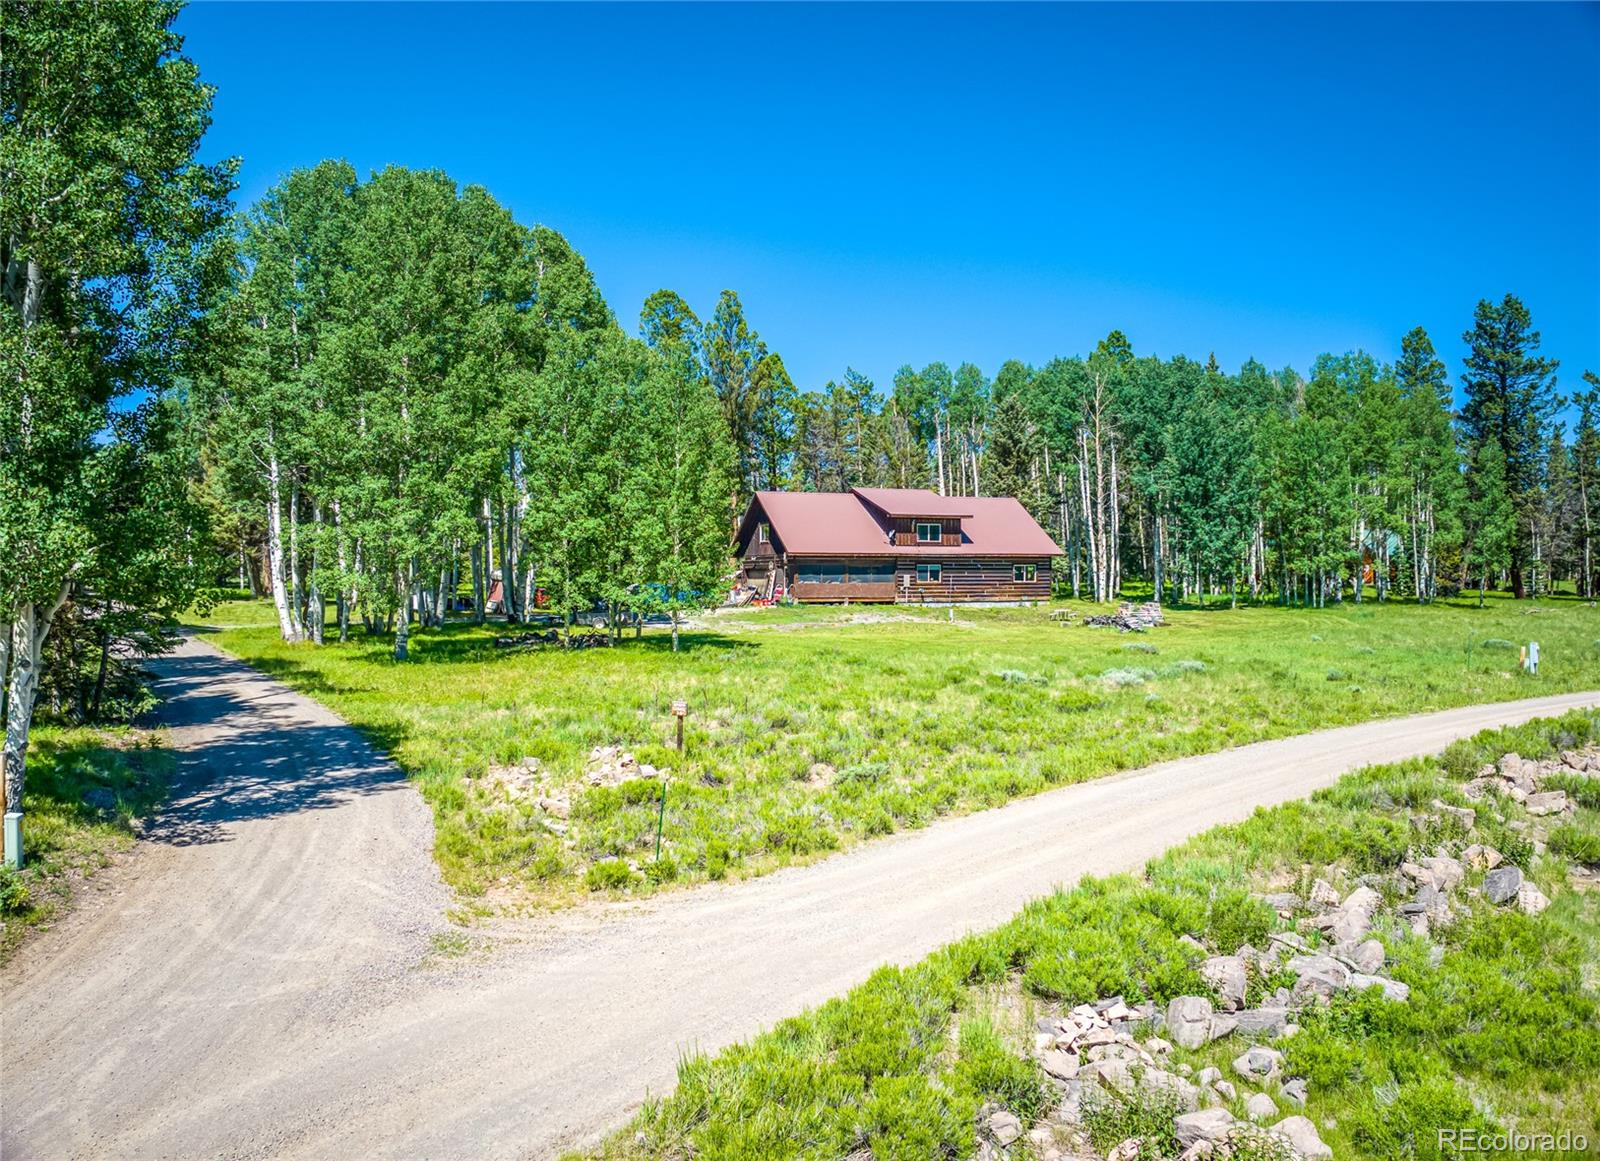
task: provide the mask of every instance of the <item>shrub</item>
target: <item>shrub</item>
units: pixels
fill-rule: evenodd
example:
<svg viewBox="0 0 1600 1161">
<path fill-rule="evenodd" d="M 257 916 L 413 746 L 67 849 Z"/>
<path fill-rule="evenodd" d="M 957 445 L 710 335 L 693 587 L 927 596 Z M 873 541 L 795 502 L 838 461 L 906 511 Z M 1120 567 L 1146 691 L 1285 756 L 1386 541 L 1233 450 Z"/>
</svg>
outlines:
<svg viewBox="0 0 1600 1161">
<path fill-rule="evenodd" d="M 1155 654 L 1159 653 L 1158 647 L 1152 643 L 1140 641 L 1124 643 L 1121 648 L 1126 651 L 1138 652 L 1146 654 Z"/>
<path fill-rule="evenodd" d="M 1050 1097 L 1051 1087 L 1036 1063 L 1008 1046 L 988 1020 L 974 1017 L 962 1023 L 958 1038 L 958 1057 L 953 1076 L 956 1086 L 970 1093 L 979 1101 L 996 1101 L 1015 1113 L 1024 1124 L 1030 1124 L 1038 1118 Z"/>
<path fill-rule="evenodd" d="M 1161 668 L 1161 676 L 1172 676 L 1187 673 L 1196 673 L 1206 671 L 1208 667 L 1204 662 L 1194 659 L 1178 659 Z"/>
<path fill-rule="evenodd" d="M 643 867 L 643 872 L 646 878 L 651 882 L 657 885 L 675 880 L 679 874 L 679 866 L 671 856 L 663 856 L 662 858 L 654 860 Z"/>
<path fill-rule="evenodd" d="M 1142 668 L 1117 668 L 1105 671 L 1098 677 L 1101 682 L 1111 688 L 1122 688 L 1146 684 L 1157 676 L 1153 670 Z"/>
<path fill-rule="evenodd" d="M 1515 642 L 1499 638 L 1489 638 L 1482 641 L 1482 647 L 1486 649 L 1497 650 L 1514 650 L 1518 648 Z"/>
<path fill-rule="evenodd" d="M 1030 674 L 1022 671 L 1011 669 L 996 670 L 993 676 L 1005 684 L 1024 684 L 1043 685 L 1048 684 L 1048 679 L 1043 676 Z"/>
<path fill-rule="evenodd" d="M 1575 774 L 1558 773 L 1544 777 L 1542 781 L 1542 789 L 1562 789 L 1580 806 L 1586 809 L 1600 811 L 1600 778 L 1593 778 Z"/>
<path fill-rule="evenodd" d="M 1130 1138 L 1140 1138 L 1141 1144 L 1137 1157 L 1142 1161 L 1176 1156 L 1179 1151 L 1173 1129 L 1173 1119 L 1188 1110 L 1180 1094 L 1165 1089 L 1139 1087 L 1129 1094 L 1098 1086 L 1085 1091 L 1082 1107 L 1082 1119 L 1092 1142 L 1103 1153 Z"/>
<path fill-rule="evenodd" d="M 1555 828 L 1551 833 L 1548 842 L 1550 851 L 1591 867 L 1600 866 L 1600 835 L 1569 824 Z"/>
<path fill-rule="evenodd" d="M 0 915 L 16 916 L 25 913 L 31 906 L 30 892 L 21 875 L 10 867 L 0 867 Z"/>
<path fill-rule="evenodd" d="M 1336 682 L 1346 680 L 1347 675 L 1343 671 L 1336 669 L 1330 669 L 1326 675 L 1327 682 Z"/>
<path fill-rule="evenodd" d="M 953 1161 L 964 1156 L 970 1145 L 975 1110 L 969 1097 L 948 1092 L 919 1073 L 906 1076 L 883 1076 L 876 1081 L 862 1105 L 857 1130 L 858 1138 L 865 1141 L 875 1161 Z"/>
<path fill-rule="evenodd" d="M 613 858 L 600 861 L 591 865 L 585 875 L 585 881 L 589 890 L 594 891 L 625 888 L 632 880 L 634 874 L 623 860 Z"/>
</svg>

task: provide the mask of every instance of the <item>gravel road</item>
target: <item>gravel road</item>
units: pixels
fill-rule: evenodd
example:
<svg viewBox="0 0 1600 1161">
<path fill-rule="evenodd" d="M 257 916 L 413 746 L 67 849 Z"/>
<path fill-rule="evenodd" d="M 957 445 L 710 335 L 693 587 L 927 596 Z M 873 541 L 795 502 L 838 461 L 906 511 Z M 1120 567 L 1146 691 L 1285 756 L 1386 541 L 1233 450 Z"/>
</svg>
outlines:
<svg viewBox="0 0 1600 1161">
<path fill-rule="evenodd" d="M 850 987 L 883 963 L 913 961 L 944 942 L 1007 919 L 1025 900 L 1084 875 L 1131 869 L 1186 836 L 1326 785 L 1355 766 L 1436 752 L 1459 736 L 1600 703 L 1600 691 L 1460 709 L 1268 742 L 1085 783 L 871 844 L 823 862 L 745 883 L 683 891 L 647 903 L 588 908 L 521 924 L 494 924 L 486 950 L 455 959 L 429 954 L 449 902 L 432 861 L 429 813 L 399 771 L 328 711 L 195 639 L 157 666 L 182 770 L 180 790 L 128 863 L 101 876 L 80 912 L 34 941 L 6 968 L 0 1005 L 0 1156 L 21 1158 L 544 1158 L 616 1127 L 647 1093 L 669 1090 L 681 1052 L 718 1048 Z"/>
</svg>

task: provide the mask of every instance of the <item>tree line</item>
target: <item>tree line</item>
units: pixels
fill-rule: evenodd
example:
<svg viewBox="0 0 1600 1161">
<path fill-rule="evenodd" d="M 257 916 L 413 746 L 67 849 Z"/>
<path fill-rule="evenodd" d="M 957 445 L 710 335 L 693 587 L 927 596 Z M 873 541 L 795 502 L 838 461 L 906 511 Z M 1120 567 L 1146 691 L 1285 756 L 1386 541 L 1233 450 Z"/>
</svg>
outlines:
<svg viewBox="0 0 1600 1161">
<path fill-rule="evenodd" d="M 1138 356 L 1122 332 L 1110 333 L 1087 357 L 1058 357 L 1039 367 L 1007 360 L 991 379 L 972 363 L 901 367 L 887 393 L 853 370 L 815 392 L 768 391 L 760 431 L 730 422 L 730 434 L 753 470 L 740 477 L 747 491 L 766 486 L 823 491 L 861 486 L 926 487 L 948 495 L 1016 495 L 1067 551 L 1057 582 L 1073 595 L 1108 601 L 1134 578 L 1167 600 L 1250 597 L 1299 604 L 1402 598 L 1425 602 L 1467 586 L 1507 586 L 1519 599 L 1567 582 L 1586 598 L 1597 595 L 1596 531 L 1600 514 L 1600 379 L 1586 371 L 1583 390 L 1564 398 L 1526 306 L 1510 294 L 1479 302 L 1467 332 L 1459 409 L 1448 370 L 1422 327 L 1403 336 L 1393 364 L 1362 351 L 1317 357 L 1306 375 L 1249 361 L 1231 374 L 1211 358 Z M 733 392 L 713 379 L 730 415 Z"/>
</svg>

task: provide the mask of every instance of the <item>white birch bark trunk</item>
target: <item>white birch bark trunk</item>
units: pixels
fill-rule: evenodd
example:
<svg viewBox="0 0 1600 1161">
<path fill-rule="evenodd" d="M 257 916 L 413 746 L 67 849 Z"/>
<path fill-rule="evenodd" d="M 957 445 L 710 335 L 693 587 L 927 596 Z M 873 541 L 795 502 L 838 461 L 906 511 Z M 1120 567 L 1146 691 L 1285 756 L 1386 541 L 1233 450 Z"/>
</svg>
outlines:
<svg viewBox="0 0 1600 1161">
<path fill-rule="evenodd" d="M 280 486 L 281 478 L 278 460 L 274 452 L 269 454 L 267 469 L 268 570 L 270 585 L 283 641 L 296 642 L 300 640 L 299 625 L 291 607 L 285 583 Z"/>
</svg>

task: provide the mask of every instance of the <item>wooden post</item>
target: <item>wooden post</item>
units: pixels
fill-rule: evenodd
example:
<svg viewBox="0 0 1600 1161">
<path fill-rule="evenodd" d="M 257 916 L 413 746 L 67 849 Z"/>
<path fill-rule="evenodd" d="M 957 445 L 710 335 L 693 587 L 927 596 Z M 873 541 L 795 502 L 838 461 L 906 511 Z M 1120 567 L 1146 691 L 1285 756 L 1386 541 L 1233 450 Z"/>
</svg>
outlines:
<svg viewBox="0 0 1600 1161">
<path fill-rule="evenodd" d="M 685 700 L 675 700 L 672 704 L 672 713 L 676 719 L 676 739 L 678 752 L 682 753 L 684 749 L 684 723 L 687 713 L 687 706 Z"/>
</svg>

